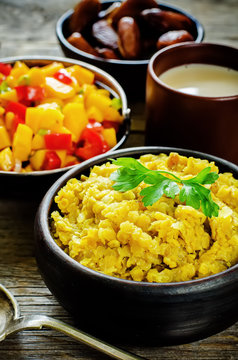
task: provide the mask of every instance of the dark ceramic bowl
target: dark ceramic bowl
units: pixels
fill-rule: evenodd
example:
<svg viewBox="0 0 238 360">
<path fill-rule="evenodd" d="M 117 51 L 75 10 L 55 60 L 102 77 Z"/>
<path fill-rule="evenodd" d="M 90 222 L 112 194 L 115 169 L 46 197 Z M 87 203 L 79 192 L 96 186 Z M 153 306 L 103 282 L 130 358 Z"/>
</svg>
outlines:
<svg viewBox="0 0 238 360">
<path fill-rule="evenodd" d="M 70 44 L 67 40 L 70 34 L 69 25 L 69 21 L 74 9 L 70 9 L 60 17 L 56 25 L 56 34 L 63 51 L 66 56 L 88 62 L 99 67 L 108 72 L 118 80 L 126 92 L 129 98 L 144 98 L 145 92 L 146 70 L 148 65 L 149 59 L 137 60 L 106 60 L 80 50 Z M 204 29 L 200 22 L 194 17 L 181 9 L 178 8 L 171 5 L 165 4 L 159 2 L 159 6 L 161 10 L 172 11 L 185 15 L 192 21 L 192 34 L 196 43 L 200 43 L 204 37 Z M 103 10 L 109 7 L 114 2 L 110 0 L 101 0 Z"/>
<path fill-rule="evenodd" d="M 35 222 L 35 251 L 37 262 L 45 283 L 61 304 L 74 318 L 80 328 L 103 338 L 129 343 L 163 345 L 181 344 L 201 339 L 221 331 L 234 323 L 238 320 L 238 264 L 221 273 L 209 277 L 191 281 L 172 283 L 143 283 L 116 278 L 88 269 L 69 257 L 55 242 L 50 233 L 49 220 L 51 212 L 55 209 L 54 198 L 59 189 L 63 187 L 68 180 L 75 177 L 79 178 L 83 174 L 88 175 L 91 167 L 105 163 L 109 157 L 105 154 L 76 167 L 60 178 L 50 189 L 45 196 L 39 208 Z M 128 156 L 137 158 L 144 154 L 152 153 L 154 154 L 176 152 L 186 156 L 194 156 L 216 162 L 222 172 L 230 171 L 238 179 L 238 166 L 216 157 L 203 153 L 182 149 L 163 147 L 140 147 L 120 150 L 110 154 L 110 158 Z"/>
<path fill-rule="evenodd" d="M 34 56 L 26 56 L 24 57 L 13 57 L 0 59 L 1 62 L 13 64 L 18 60 L 23 61 L 28 67 L 37 66 L 43 66 L 49 64 L 54 61 L 62 62 L 65 66 L 69 66 L 73 64 L 78 64 L 94 72 L 95 74 L 95 80 L 99 87 L 109 89 L 113 96 L 121 98 L 122 102 L 122 114 L 124 117 L 124 121 L 120 127 L 117 136 L 117 145 L 110 150 L 110 152 L 115 150 L 122 146 L 122 145 L 126 140 L 129 134 L 130 126 L 130 111 L 127 104 L 127 98 L 124 91 L 118 82 L 110 75 L 98 68 L 87 63 L 75 60 L 58 57 Z M 7 190 L 20 192 L 24 189 L 32 192 L 36 194 L 39 193 L 45 193 L 48 188 L 52 185 L 54 181 L 67 171 L 70 167 L 46 171 L 36 171 L 28 173 L 23 173 L 0 171 L 1 187 L 0 194 L 2 191 L 5 195 Z"/>
<path fill-rule="evenodd" d="M 238 148 L 237 144 L 238 124 L 237 118 L 238 110 L 238 95 L 230 96 L 211 97 L 186 94 L 178 91 L 168 86 L 158 78 L 164 72 L 174 67 L 189 64 L 207 64 L 225 67 L 238 71 L 238 49 L 233 47 L 219 44 L 205 43 L 198 44 L 192 43 L 184 43 L 168 47 L 157 52 L 151 59 L 149 64 L 147 73 L 146 96 L 146 145 L 159 145 L 183 147 L 208 153 L 221 157 L 238 164 Z"/>
</svg>

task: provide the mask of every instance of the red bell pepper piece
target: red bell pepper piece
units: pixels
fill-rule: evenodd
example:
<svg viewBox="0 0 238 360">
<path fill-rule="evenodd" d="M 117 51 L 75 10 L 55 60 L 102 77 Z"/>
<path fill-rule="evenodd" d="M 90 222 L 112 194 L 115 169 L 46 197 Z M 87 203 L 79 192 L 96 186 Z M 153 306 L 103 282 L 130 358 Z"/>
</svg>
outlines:
<svg viewBox="0 0 238 360">
<path fill-rule="evenodd" d="M 70 150 L 72 146 L 72 135 L 70 134 L 53 133 L 51 134 L 45 134 L 44 137 L 46 148 L 52 150 Z"/>
<path fill-rule="evenodd" d="M 0 61 L 0 73 L 1 73 L 6 76 L 8 76 L 10 73 L 12 69 L 12 66 L 9 64 L 1 63 Z"/>
<path fill-rule="evenodd" d="M 61 164 L 61 161 L 58 155 L 53 151 L 50 151 L 46 152 L 45 158 L 42 166 L 42 170 L 51 170 L 55 169 L 60 168 Z"/>
<path fill-rule="evenodd" d="M 80 142 L 84 141 L 84 145 L 82 147 L 78 147 L 75 152 L 76 156 L 84 160 L 86 160 L 90 158 L 105 152 L 109 150 L 110 149 L 108 145 L 103 138 L 102 135 L 93 129 L 89 128 L 86 127 L 84 130 L 80 139 Z"/>
<path fill-rule="evenodd" d="M 11 112 L 18 116 L 20 118 L 24 120 L 25 120 L 25 116 L 27 107 L 24 105 L 20 103 L 16 102 L 9 102 L 7 106 L 6 107 L 5 112 Z"/>
<path fill-rule="evenodd" d="M 89 119 L 89 121 L 86 127 L 89 128 L 93 129 L 93 130 L 98 132 L 101 133 L 103 129 L 102 125 L 101 123 L 96 121 L 93 119 Z"/>
<path fill-rule="evenodd" d="M 59 80 L 60 81 L 65 84 L 70 85 L 72 83 L 72 79 L 71 78 L 64 70 L 63 68 L 62 70 L 60 70 L 53 75 L 55 79 Z"/>
<path fill-rule="evenodd" d="M 15 131 L 16 133 L 17 128 L 20 123 L 22 124 L 26 123 L 24 122 L 26 121 L 17 114 L 15 114 L 15 116 L 12 121 L 10 132 L 11 138 L 13 138 Z"/>
<path fill-rule="evenodd" d="M 67 155 L 74 155 L 75 153 L 76 148 L 77 150 L 77 146 L 75 142 L 73 140 L 71 146 L 70 150 L 67 150 Z"/>
<path fill-rule="evenodd" d="M 81 147 L 76 150 L 76 157 L 77 155 L 80 159 L 85 160 L 92 158 L 92 157 L 100 154 L 102 152 L 99 152 L 97 153 L 91 144 L 85 144 L 84 147 Z"/>
<path fill-rule="evenodd" d="M 119 129 L 120 124 L 117 122 L 106 120 L 104 120 L 102 124 L 105 129 L 108 128 L 114 128 L 116 132 L 117 133 Z"/>
<path fill-rule="evenodd" d="M 19 101 L 23 101 L 30 102 L 42 100 L 44 97 L 44 90 L 43 88 L 39 86 L 35 86 L 21 85 L 22 86 L 17 86 L 15 87 Z"/>
</svg>

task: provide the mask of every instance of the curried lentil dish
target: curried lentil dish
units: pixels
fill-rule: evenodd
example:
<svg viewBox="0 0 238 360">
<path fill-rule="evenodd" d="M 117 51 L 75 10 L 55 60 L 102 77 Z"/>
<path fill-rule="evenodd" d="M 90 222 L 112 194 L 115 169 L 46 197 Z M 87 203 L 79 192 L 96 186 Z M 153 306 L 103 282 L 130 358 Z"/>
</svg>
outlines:
<svg viewBox="0 0 238 360">
<path fill-rule="evenodd" d="M 52 212 L 52 234 L 57 244 L 71 257 L 86 267 L 111 276 L 137 281 L 154 282 L 174 282 L 191 280 L 215 274 L 232 266 L 238 262 L 238 182 L 231 173 L 221 173 L 218 178 L 213 184 L 204 186 L 210 189 L 212 198 L 219 206 L 219 216 L 206 217 L 200 209 L 196 209 L 180 201 L 177 194 L 173 199 L 164 195 L 152 205 L 146 207 L 142 201 L 141 190 L 148 185 L 143 182 L 132 190 L 120 192 L 113 189 L 113 181 L 110 177 L 119 167 L 109 162 L 100 166 L 94 166 L 90 173 L 89 177 L 82 175 L 80 180 L 75 178 L 70 180 L 58 193 L 54 199 L 59 209 Z M 181 156 L 175 153 L 156 155 L 144 155 L 139 158 L 140 163 L 151 170 L 169 171 L 182 179 L 188 179 L 197 175 L 200 171 L 209 166 L 213 172 L 220 173 L 214 162 L 210 162 L 196 158 Z"/>
</svg>

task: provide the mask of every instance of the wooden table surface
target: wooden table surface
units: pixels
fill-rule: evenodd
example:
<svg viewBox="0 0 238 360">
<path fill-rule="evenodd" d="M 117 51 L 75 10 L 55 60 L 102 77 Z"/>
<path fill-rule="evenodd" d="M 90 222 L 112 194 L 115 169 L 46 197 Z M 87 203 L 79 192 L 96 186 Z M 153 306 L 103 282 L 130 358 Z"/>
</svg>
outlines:
<svg viewBox="0 0 238 360">
<path fill-rule="evenodd" d="M 42 314 L 49 315 L 73 325 L 73 320 L 51 294 L 44 284 L 37 268 L 34 256 L 33 237 L 33 225 L 35 213 L 40 200 L 22 196 L 12 196 L 8 194 L 0 197 L 0 282 L 11 290 L 19 302 L 22 315 L 31 314 Z M 57 19 L 62 13 L 75 4 L 74 0 L 0 0 L 0 57 L 20 55 L 46 55 L 63 56 L 55 35 L 55 24 Z M 0 360 L 68 360 L 75 359 L 100 360 L 109 358 L 69 338 L 54 331 L 45 329 L 37 331 L 25 331 L 11 336 L 0 344 Z M 168 347 L 149 347 L 131 346 L 127 344 L 120 344 L 121 347 L 148 359 L 179 360 L 211 360 L 218 359 L 227 360 L 238 359 L 238 323 L 223 332 L 205 339 L 194 343 Z M 238 0 L 171 0 L 169 3 L 187 10 L 199 19 L 205 27 L 205 40 L 209 42 L 217 42 L 238 47 Z M 132 115 L 132 133 L 125 146 L 143 145 L 144 139 L 143 133 L 144 127 L 144 103 L 131 103 Z M 22 192 L 16 187 L 13 194 Z"/>
</svg>

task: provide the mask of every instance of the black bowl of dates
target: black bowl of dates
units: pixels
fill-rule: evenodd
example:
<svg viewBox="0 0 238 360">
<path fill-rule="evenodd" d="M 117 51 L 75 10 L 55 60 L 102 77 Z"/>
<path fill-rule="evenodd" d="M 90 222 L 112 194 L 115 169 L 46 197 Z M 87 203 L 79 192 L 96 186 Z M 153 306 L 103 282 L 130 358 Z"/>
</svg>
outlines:
<svg viewBox="0 0 238 360">
<path fill-rule="evenodd" d="M 157 50 L 175 43 L 190 41 L 200 43 L 204 36 L 204 28 L 198 20 L 186 12 L 173 6 L 159 3 L 155 0 L 143 0 L 139 2 L 135 0 L 116 1 L 104 0 L 81 0 L 74 8 L 69 10 L 61 16 L 56 25 L 56 33 L 64 54 L 69 57 L 83 60 L 99 67 L 110 73 L 120 82 L 130 98 L 143 98 L 145 93 L 146 71 L 149 59 Z"/>
</svg>

